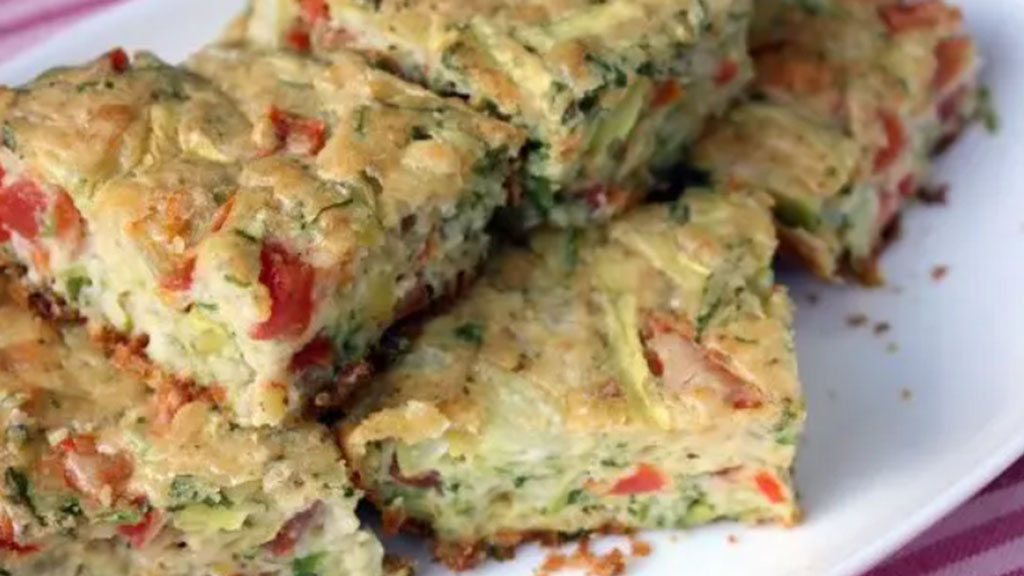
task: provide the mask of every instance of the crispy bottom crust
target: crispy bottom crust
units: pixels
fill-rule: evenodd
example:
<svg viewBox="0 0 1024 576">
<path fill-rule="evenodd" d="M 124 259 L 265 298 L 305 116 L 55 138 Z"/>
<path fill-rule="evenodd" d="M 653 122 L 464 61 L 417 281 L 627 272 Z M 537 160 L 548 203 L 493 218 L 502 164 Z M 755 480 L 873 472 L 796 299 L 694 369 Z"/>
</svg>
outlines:
<svg viewBox="0 0 1024 576">
<path fill-rule="evenodd" d="M 439 540 L 427 521 L 408 517 L 400 511 L 384 507 L 377 493 L 363 482 L 358 471 L 351 471 L 350 480 L 364 493 L 365 499 L 381 512 L 383 530 L 390 535 L 403 533 L 431 540 L 431 551 L 436 560 L 450 569 L 459 572 L 470 570 L 478 566 L 489 558 L 505 561 L 515 559 L 517 547 L 527 543 L 536 542 L 549 547 L 558 546 L 595 535 L 604 536 L 612 535 L 629 536 L 636 534 L 636 529 L 613 523 L 606 524 L 593 529 L 569 533 L 550 530 L 501 531 L 491 540 L 465 541 L 457 542 Z M 788 528 L 799 524 L 802 519 L 799 509 L 791 523 L 780 524 Z M 338 442 L 344 452 L 345 442 Z M 350 459 L 346 452 L 345 459 Z"/>
</svg>

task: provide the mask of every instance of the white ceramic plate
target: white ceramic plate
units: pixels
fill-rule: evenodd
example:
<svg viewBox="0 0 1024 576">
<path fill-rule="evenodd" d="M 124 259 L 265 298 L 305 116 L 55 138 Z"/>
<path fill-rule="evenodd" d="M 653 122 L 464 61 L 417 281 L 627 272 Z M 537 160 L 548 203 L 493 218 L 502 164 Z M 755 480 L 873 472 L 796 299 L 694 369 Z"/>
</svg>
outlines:
<svg viewBox="0 0 1024 576">
<path fill-rule="evenodd" d="M 644 534 L 654 546 L 654 555 L 631 563 L 630 573 L 664 576 L 853 576 L 882 559 L 977 491 L 1024 451 L 1024 307 L 1020 291 L 1024 285 L 1024 105 L 1024 2 L 1013 0 L 972 0 L 965 2 L 970 24 L 980 39 L 988 60 L 987 74 L 1001 117 L 1001 129 L 995 138 L 976 128 L 942 161 L 937 180 L 951 184 L 948 207 L 915 207 L 904 221 L 904 236 L 883 259 L 892 287 L 871 292 L 853 288 L 827 288 L 799 277 L 789 282 L 800 307 L 797 331 L 810 417 L 797 477 L 806 509 L 806 523 L 790 530 L 723 525 L 684 534 Z M 49 66 L 88 59 L 118 44 L 131 49 L 150 49 L 175 62 L 214 37 L 241 6 L 241 0 L 137 0 L 100 15 L 0 69 L 0 82 L 22 82 Z M 477 573 L 491 575 L 530 574 L 545 554 L 534 547 L 521 553 L 515 562 L 491 563 Z M 872 321 L 857 330 L 846 325 L 847 315 L 866 314 Z M 425 558 L 423 545 L 404 540 L 398 549 Z M 939 283 L 930 276 L 933 266 L 948 266 L 948 276 Z M 893 329 L 882 337 L 872 334 L 874 322 L 888 322 Z M 420 573 L 429 576 L 445 572 L 425 561 Z M 816 305 L 809 304 L 809 293 L 820 297 Z"/>
</svg>

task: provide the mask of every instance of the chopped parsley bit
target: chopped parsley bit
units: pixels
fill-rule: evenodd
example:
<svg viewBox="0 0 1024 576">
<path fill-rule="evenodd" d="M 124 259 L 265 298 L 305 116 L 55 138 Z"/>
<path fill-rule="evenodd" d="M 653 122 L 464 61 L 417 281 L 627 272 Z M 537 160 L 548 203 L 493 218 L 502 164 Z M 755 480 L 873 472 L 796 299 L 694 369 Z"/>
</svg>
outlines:
<svg viewBox="0 0 1024 576">
<path fill-rule="evenodd" d="M 134 525 L 140 523 L 143 519 L 145 514 L 144 510 L 133 508 L 130 509 L 116 510 L 102 514 L 96 518 L 105 523 L 120 525 Z"/>
<path fill-rule="evenodd" d="M 356 493 L 355 487 L 351 486 L 347 486 L 344 490 L 343 494 L 345 498 L 351 498 L 355 497 Z"/>
<path fill-rule="evenodd" d="M 794 3 L 802 10 L 811 14 L 819 14 L 825 11 L 827 6 L 827 0 L 794 0 Z"/>
<path fill-rule="evenodd" d="M 240 279 L 230 274 L 224 276 L 225 281 L 235 286 L 243 288 L 247 288 L 251 286 L 251 283 Z"/>
<path fill-rule="evenodd" d="M 201 302 L 196 302 L 195 306 L 200 309 L 209 312 L 215 312 L 219 310 L 218 304 Z"/>
<path fill-rule="evenodd" d="M 331 210 L 348 206 L 354 202 L 353 198 L 350 197 L 338 202 L 330 204 L 320 209 L 310 222 L 306 226 L 308 227 L 315 226 L 323 215 L 327 212 Z"/>
<path fill-rule="evenodd" d="M 412 127 L 411 132 L 411 140 L 416 141 L 430 140 L 432 137 L 428 129 L 422 126 L 417 125 Z"/>
<path fill-rule="evenodd" d="M 584 495 L 584 491 L 581 489 L 572 489 L 567 495 L 566 501 L 568 505 L 573 505 L 579 502 L 583 499 Z"/>
<path fill-rule="evenodd" d="M 2 129 L 2 141 L 4 147 L 13 152 L 17 150 L 17 142 L 13 127 L 8 123 L 4 123 Z"/>
<path fill-rule="evenodd" d="M 979 91 L 978 96 L 978 101 L 976 113 L 976 119 L 980 120 L 987 131 L 991 133 L 996 133 L 999 129 L 1000 123 L 997 111 L 995 107 L 991 91 L 987 86 L 983 86 Z"/>
<path fill-rule="evenodd" d="M 79 517 L 83 515 L 83 512 L 78 499 L 72 496 L 67 496 L 61 503 L 58 508 L 59 511 L 66 516 L 75 517 Z"/>
<path fill-rule="evenodd" d="M 723 304 L 723 298 L 720 296 L 707 306 L 707 308 L 700 313 L 697 320 L 696 340 L 699 342 L 702 338 L 705 332 L 709 326 L 712 320 L 722 306 Z"/>
<path fill-rule="evenodd" d="M 575 270 L 578 263 L 579 249 L 579 243 L 580 231 L 574 228 L 566 232 L 566 238 L 564 256 L 565 266 L 571 271 Z"/>
<path fill-rule="evenodd" d="M 479 346 L 483 344 L 485 328 L 479 324 L 470 322 L 461 325 L 456 328 L 454 332 L 455 336 L 461 340 Z"/>
<path fill-rule="evenodd" d="M 45 524 L 39 514 L 30 494 L 31 489 L 29 480 L 24 472 L 17 468 L 10 467 L 5 470 L 4 478 L 6 490 L 10 499 L 16 504 L 25 506 L 35 518 Z"/>
<path fill-rule="evenodd" d="M 541 216 L 545 217 L 550 214 L 555 207 L 555 193 L 551 182 L 544 178 L 531 175 L 527 177 L 524 186 L 524 192 L 530 204 Z"/>
<path fill-rule="evenodd" d="M 676 202 L 671 205 L 669 213 L 672 219 L 677 223 L 683 225 L 688 224 L 691 219 L 691 209 L 688 203 L 682 202 Z"/>
<path fill-rule="evenodd" d="M 235 228 L 232 232 L 244 240 L 254 243 L 258 243 L 259 239 L 254 235 L 246 231 L 241 229 Z"/>
<path fill-rule="evenodd" d="M 90 278 L 78 275 L 69 277 L 66 283 L 66 289 L 69 297 L 73 302 L 77 302 L 83 288 L 93 285 Z"/>
<path fill-rule="evenodd" d="M 800 412 L 797 407 L 791 402 L 786 402 L 783 408 L 783 412 L 779 420 L 774 428 L 776 443 L 782 445 L 795 445 L 799 431 L 798 431 L 795 426 L 800 416 Z"/>
<path fill-rule="evenodd" d="M 524 476 L 517 476 L 513 481 L 515 488 L 520 488 L 527 482 L 528 478 Z"/>
<path fill-rule="evenodd" d="M 318 576 L 322 561 L 327 554 L 320 552 L 303 557 L 294 559 L 292 565 L 293 576 Z"/>
<path fill-rule="evenodd" d="M 355 112 L 355 126 L 354 128 L 355 132 L 360 139 L 364 138 L 366 134 L 366 129 L 367 117 L 369 110 L 369 106 L 362 106 Z"/>
</svg>

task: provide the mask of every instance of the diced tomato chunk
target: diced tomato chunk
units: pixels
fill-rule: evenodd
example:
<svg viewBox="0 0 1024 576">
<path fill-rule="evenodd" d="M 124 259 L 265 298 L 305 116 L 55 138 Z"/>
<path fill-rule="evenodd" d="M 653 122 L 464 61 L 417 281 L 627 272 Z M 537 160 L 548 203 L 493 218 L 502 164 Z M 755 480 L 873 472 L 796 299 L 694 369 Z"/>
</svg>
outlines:
<svg viewBox="0 0 1024 576">
<path fill-rule="evenodd" d="M 308 53 L 311 51 L 312 43 L 310 31 L 305 23 L 297 20 L 294 25 L 289 29 L 285 37 L 285 41 L 290 48 L 301 53 Z"/>
<path fill-rule="evenodd" d="M 193 283 L 196 260 L 194 256 L 188 256 L 182 261 L 178 263 L 172 271 L 165 275 L 160 280 L 160 286 L 166 290 L 178 292 L 189 290 Z"/>
<path fill-rule="evenodd" d="M 766 88 L 778 90 L 785 93 L 802 96 L 818 96 L 835 94 L 838 83 L 835 69 L 824 59 L 801 54 L 793 54 L 778 50 L 761 52 L 757 57 L 755 63 L 757 70 L 757 81 Z"/>
<path fill-rule="evenodd" d="M 661 83 L 656 86 L 651 102 L 652 108 L 659 108 L 670 104 L 680 99 L 683 95 L 683 90 L 678 81 L 674 79 L 670 79 Z"/>
<path fill-rule="evenodd" d="M 967 69 L 971 61 L 973 44 L 969 37 L 962 36 L 945 39 L 938 43 L 935 49 L 935 54 L 937 67 L 934 79 L 934 85 L 937 90 L 942 90 L 951 86 Z"/>
<path fill-rule="evenodd" d="M 168 428 L 181 408 L 197 399 L 197 395 L 193 387 L 177 381 L 168 381 L 160 383 L 152 397 L 151 406 L 153 413 L 153 425 L 155 429 L 162 431 Z"/>
<path fill-rule="evenodd" d="M 158 533 L 162 523 L 162 516 L 159 511 L 151 507 L 146 499 L 143 497 L 135 500 L 135 505 L 145 510 L 143 517 L 137 524 L 121 525 L 116 528 L 117 532 L 126 539 L 131 547 L 136 549 L 141 548 L 153 538 Z"/>
<path fill-rule="evenodd" d="M 106 57 L 107 57 L 112 68 L 115 72 L 120 73 L 127 71 L 130 65 L 130 59 L 124 49 L 120 48 L 117 48 L 107 53 Z"/>
<path fill-rule="evenodd" d="M 27 555 L 38 551 L 42 548 L 37 544 L 24 544 L 17 541 L 13 522 L 10 517 L 0 514 L 0 553 L 9 552 L 18 555 Z"/>
<path fill-rule="evenodd" d="M 306 18 L 309 22 L 314 24 L 322 21 L 326 21 L 329 17 L 329 7 L 325 0 L 301 0 L 304 13 Z"/>
<path fill-rule="evenodd" d="M 434 469 L 415 476 L 406 475 L 402 470 L 398 461 L 397 453 L 394 452 L 389 470 L 389 474 L 398 482 L 405 485 L 420 488 L 430 488 L 440 490 L 442 485 L 442 479 L 440 473 Z"/>
<path fill-rule="evenodd" d="M 76 244 L 83 238 L 83 220 L 80 213 L 71 198 L 65 191 L 61 190 L 56 198 L 53 209 L 55 226 L 58 238 L 67 243 Z"/>
<path fill-rule="evenodd" d="M 937 113 L 939 118 L 945 126 L 956 119 L 963 109 L 963 104 L 969 93 L 968 89 L 965 85 L 945 98 L 939 103 Z"/>
<path fill-rule="evenodd" d="M 718 86 L 723 86 L 732 82 L 737 76 L 740 70 L 739 63 L 730 58 L 726 58 L 720 63 L 713 79 L 717 87 Z"/>
<path fill-rule="evenodd" d="M 912 174 L 908 174 L 902 178 L 898 184 L 897 188 L 899 193 L 904 197 L 909 197 L 914 195 L 918 188 L 916 176 Z"/>
<path fill-rule="evenodd" d="M 755 476 L 755 482 L 759 490 L 771 503 L 776 504 L 782 503 L 786 500 L 782 486 L 776 478 L 770 473 L 762 471 Z"/>
<path fill-rule="evenodd" d="M 906 3 L 900 2 L 886 5 L 879 7 L 879 13 L 889 30 L 893 33 L 899 33 L 908 31 L 934 29 L 944 25 L 959 23 L 962 18 L 962 14 L 958 8 L 951 6 L 940 0 L 925 0 Z"/>
<path fill-rule="evenodd" d="M 878 115 L 885 133 L 886 145 L 877 152 L 874 163 L 875 172 L 881 172 L 889 168 L 899 159 L 907 144 L 907 137 L 901 120 L 896 114 L 888 111 L 883 111 Z"/>
<path fill-rule="evenodd" d="M 745 386 L 732 391 L 731 398 L 732 407 L 737 410 L 752 410 L 760 408 L 764 405 L 760 396 L 753 390 Z"/>
<path fill-rule="evenodd" d="M 62 453 L 62 460 L 64 468 L 64 478 L 67 485 L 89 496 L 99 497 L 104 487 L 109 487 L 114 495 L 120 494 L 133 472 L 132 461 L 125 454 L 106 454 L 98 451 L 93 437 L 85 435 L 67 437 L 56 446 Z"/>
<path fill-rule="evenodd" d="M 284 556 L 290 554 L 301 539 L 320 519 L 325 505 L 318 501 L 305 511 L 299 513 L 287 521 L 278 532 L 274 539 L 265 545 L 270 552 L 277 556 Z"/>
<path fill-rule="evenodd" d="M 270 291 L 271 311 L 269 318 L 255 327 L 252 332 L 253 337 L 260 340 L 295 337 L 303 334 L 311 321 L 313 310 L 313 290 L 315 278 L 315 269 L 279 244 L 268 241 L 262 248 L 260 257 L 261 263 L 260 282 Z"/>
<path fill-rule="evenodd" d="M 21 180 L 9 186 L 0 189 L 0 225 L 7 230 L 18 234 L 28 240 L 33 240 L 39 235 L 39 219 L 47 207 L 46 199 L 41 189 L 35 184 L 26 180 Z"/>
<path fill-rule="evenodd" d="M 223 227 L 229 217 L 234 205 L 236 197 L 235 195 L 231 195 L 227 199 L 216 211 L 213 217 L 211 225 L 211 231 L 214 233 L 219 232 Z"/>
<path fill-rule="evenodd" d="M 280 147 L 292 153 L 314 155 L 322 150 L 326 142 L 326 125 L 322 120 L 304 117 L 272 106 L 268 114 Z"/>
<path fill-rule="evenodd" d="M 610 491 L 611 495 L 626 495 L 641 494 L 659 491 L 665 487 L 667 483 L 661 472 L 655 467 L 649 464 L 640 463 L 632 474 L 617 481 Z"/>
<path fill-rule="evenodd" d="M 333 353 L 333 348 L 330 340 L 322 336 L 318 336 L 311 341 L 302 349 L 293 356 L 291 363 L 292 370 L 296 371 L 300 371 L 313 366 L 326 366 L 331 364 Z"/>
</svg>

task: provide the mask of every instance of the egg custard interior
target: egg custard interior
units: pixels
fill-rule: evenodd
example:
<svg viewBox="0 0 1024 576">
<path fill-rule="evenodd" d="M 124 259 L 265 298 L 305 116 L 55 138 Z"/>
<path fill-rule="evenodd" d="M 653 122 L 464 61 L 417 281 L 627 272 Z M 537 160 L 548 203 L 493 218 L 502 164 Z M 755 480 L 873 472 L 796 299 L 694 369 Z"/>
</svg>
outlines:
<svg viewBox="0 0 1024 576">
<path fill-rule="evenodd" d="M 326 428 L 315 424 L 257 431 L 232 425 L 209 399 L 189 400 L 173 388 L 145 381 L 117 369 L 80 327 L 59 333 L 4 296 L 0 297 L 0 470 L 0 573 L 16 576 L 76 576 L 98 574 L 182 576 L 215 576 L 230 574 L 312 574 L 323 576 L 374 576 L 382 573 L 382 547 L 372 534 L 362 530 L 354 511 L 361 494 L 348 482 L 341 454 Z M 167 396 L 177 397 L 176 410 L 167 410 Z"/>
<path fill-rule="evenodd" d="M 676 204 L 643 206 L 606 227 L 574 232 L 538 232 L 525 247 L 504 247 L 475 286 L 451 311 L 428 322 L 410 342 L 410 352 L 370 387 L 340 429 L 357 481 L 393 524 L 425 524 L 433 530 L 441 559 L 456 567 L 473 564 L 484 549 L 500 549 L 541 533 L 575 533 L 606 528 L 664 528 L 690 526 L 722 518 L 791 523 L 799 516 L 790 473 L 804 417 L 791 330 L 791 306 L 784 290 L 774 285 L 770 264 L 776 245 L 769 203 L 759 194 L 729 194 L 693 189 Z"/>
</svg>

